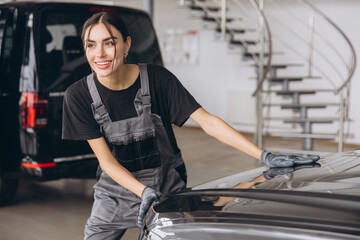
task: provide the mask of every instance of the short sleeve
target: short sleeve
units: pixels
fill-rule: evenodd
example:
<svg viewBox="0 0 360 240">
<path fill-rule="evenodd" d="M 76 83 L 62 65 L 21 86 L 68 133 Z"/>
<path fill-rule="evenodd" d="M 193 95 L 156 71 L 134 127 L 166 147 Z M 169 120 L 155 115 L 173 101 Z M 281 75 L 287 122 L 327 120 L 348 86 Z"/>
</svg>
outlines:
<svg viewBox="0 0 360 240">
<path fill-rule="evenodd" d="M 180 127 L 185 123 L 192 113 L 201 107 L 201 106 L 190 93 L 182 84 L 175 75 L 169 72 L 169 77 L 166 86 L 166 96 L 170 112 L 170 118 L 171 122 Z"/>
<path fill-rule="evenodd" d="M 73 140 L 85 140 L 98 138 L 102 136 L 100 132 L 100 128 L 92 114 L 91 107 L 91 99 L 90 95 L 86 93 L 87 89 L 81 88 L 81 83 L 70 86 L 66 91 L 64 96 L 63 105 L 62 139 Z"/>
</svg>

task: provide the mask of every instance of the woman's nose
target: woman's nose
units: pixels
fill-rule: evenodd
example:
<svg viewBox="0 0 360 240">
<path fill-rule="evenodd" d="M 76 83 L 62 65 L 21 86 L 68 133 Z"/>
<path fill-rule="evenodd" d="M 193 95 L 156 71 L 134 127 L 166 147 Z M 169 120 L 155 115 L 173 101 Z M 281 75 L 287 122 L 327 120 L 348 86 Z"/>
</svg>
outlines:
<svg viewBox="0 0 360 240">
<path fill-rule="evenodd" d="M 97 57 L 101 57 L 105 55 L 105 52 L 103 46 L 101 46 L 101 45 L 97 47 L 96 55 Z"/>
</svg>

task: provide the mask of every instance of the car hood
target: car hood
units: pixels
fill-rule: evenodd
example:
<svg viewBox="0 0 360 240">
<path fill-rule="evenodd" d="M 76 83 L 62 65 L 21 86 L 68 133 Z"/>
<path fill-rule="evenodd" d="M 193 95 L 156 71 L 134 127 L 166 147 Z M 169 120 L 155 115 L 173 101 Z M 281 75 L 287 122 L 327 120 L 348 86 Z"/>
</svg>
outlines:
<svg viewBox="0 0 360 240">
<path fill-rule="evenodd" d="M 280 175 L 276 176 L 272 179 L 265 182 L 259 183 L 252 187 L 254 189 L 270 189 L 283 190 L 300 191 L 321 192 L 354 195 L 360 196 L 360 151 L 351 151 L 353 152 L 331 153 L 323 154 L 318 162 L 321 165 L 316 165 L 312 167 L 295 170 L 288 174 Z M 193 187 L 194 190 L 203 189 L 226 188 L 232 188 L 238 184 L 241 183 L 249 182 L 269 169 L 266 167 L 262 167 L 226 177 Z"/>
<path fill-rule="evenodd" d="M 360 235 L 360 164 L 359 151 L 336 154 L 322 154 L 318 164 L 299 169 L 288 169 L 286 174 L 272 175 L 265 180 L 263 173 L 269 171 L 267 167 L 262 167 L 209 182 L 184 191 L 164 197 L 160 203 L 154 206 L 146 218 L 146 239 L 310 239 L 358 239 Z"/>
</svg>

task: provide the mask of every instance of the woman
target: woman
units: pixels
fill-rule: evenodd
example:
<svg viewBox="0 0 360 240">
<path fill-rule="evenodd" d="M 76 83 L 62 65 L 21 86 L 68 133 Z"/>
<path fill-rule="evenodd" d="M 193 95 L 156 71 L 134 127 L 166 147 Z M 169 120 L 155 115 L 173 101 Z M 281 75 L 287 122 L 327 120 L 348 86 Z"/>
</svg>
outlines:
<svg viewBox="0 0 360 240">
<path fill-rule="evenodd" d="M 63 139 L 87 140 L 98 160 L 101 169 L 98 181 L 94 186 L 94 204 L 85 228 L 85 239 L 120 239 L 127 229 L 141 223 L 150 206 L 163 194 L 184 189 L 186 185 L 186 172 L 181 153 L 177 146 L 171 123 L 180 126 L 190 117 L 209 135 L 260 160 L 268 166 L 291 166 L 297 163 L 312 163 L 319 158 L 305 158 L 286 156 L 277 156 L 260 149 L 220 119 L 206 112 L 180 83 L 174 75 L 161 66 L 140 64 L 126 64 L 126 58 L 131 46 L 131 39 L 124 23 L 116 13 L 98 13 L 89 18 L 83 26 L 82 37 L 86 56 L 93 73 L 67 88 L 64 99 L 63 128 Z"/>
</svg>

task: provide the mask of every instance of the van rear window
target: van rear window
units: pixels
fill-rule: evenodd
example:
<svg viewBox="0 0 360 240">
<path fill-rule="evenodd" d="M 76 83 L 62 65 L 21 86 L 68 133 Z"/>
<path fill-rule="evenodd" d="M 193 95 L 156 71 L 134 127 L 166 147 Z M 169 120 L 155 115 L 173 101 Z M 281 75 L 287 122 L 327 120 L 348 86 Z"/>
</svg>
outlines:
<svg viewBox="0 0 360 240">
<path fill-rule="evenodd" d="M 41 21 L 42 24 L 41 29 L 40 52 L 39 76 L 41 82 L 40 86 L 42 90 L 51 91 L 62 91 L 73 82 L 81 78 L 90 72 L 90 70 L 86 61 L 80 36 L 82 26 L 87 19 L 98 11 L 95 7 L 72 10 L 67 9 L 61 10 L 61 8 L 46 10 L 42 12 Z M 127 24 L 132 41 L 132 45 L 128 57 L 128 62 L 133 63 L 144 62 L 162 64 L 161 56 L 155 32 L 149 18 L 142 14 L 124 9 L 111 8 L 117 10 Z"/>
</svg>

